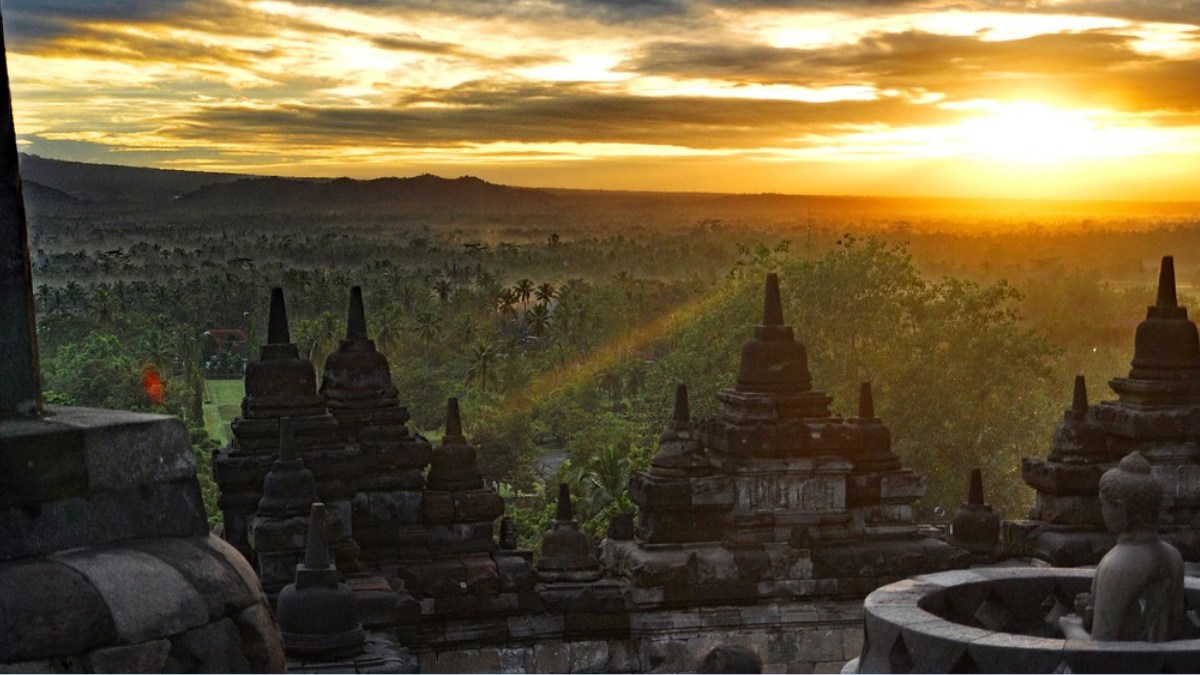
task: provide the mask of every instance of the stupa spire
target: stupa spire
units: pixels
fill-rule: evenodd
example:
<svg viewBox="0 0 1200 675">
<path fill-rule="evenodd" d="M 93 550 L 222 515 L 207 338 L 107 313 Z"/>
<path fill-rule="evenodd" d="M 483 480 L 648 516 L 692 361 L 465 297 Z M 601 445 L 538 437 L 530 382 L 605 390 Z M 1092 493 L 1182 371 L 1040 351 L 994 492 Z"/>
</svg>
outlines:
<svg viewBox="0 0 1200 675">
<path fill-rule="evenodd" d="M 860 385 L 859 408 L 859 418 L 867 419 L 876 417 L 875 412 L 872 389 L 870 382 L 862 382 Z"/>
<path fill-rule="evenodd" d="M 1172 308 L 1178 306 L 1175 277 L 1175 273 L 1173 261 L 1173 256 L 1164 256 L 1161 262 L 1156 304 L 1157 307 L 1164 308 Z"/>
<path fill-rule="evenodd" d="M 350 299 L 348 313 L 346 340 L 364 340 L 368 338 L 361 286 L 353 286 L 350 291 Z"/>
<path fill-rule="evenodd" d="M 461 441 L 464 437 L 462 426 L 461 416 L 458 399 L 453 397 L 448 399 L 447 404 L 447 413 L 445 437 Z"/>
<path fill-rule="evenodd" d="M 683 384 L 678 384 L 676 390 L 672 421 L 684 423 L 690 422 L 690 410 L 687 387 Z"/>
<path fill-rule="evenodd" d="M 1085 376 L 1081 374 L 1075 376 L 1072 406 L 1073 411 L 1079 413 L 1085 413 L 1088 408 L 1088 399 L 1086 387 Z"/>
<path fill-rule="evenodd" d="M 556 511 L 555 520 L 564 521 L 568 521 L 573 520 L 573 511 L 571 501 L 569 486 L 565 483 L 560 483 Z"/>
<path fill-rule="evenodd" d="M 767 273 L 764 291 L 764 301 L 763 326 L 784 326 L 778 275 L 777 273 Z"/>
<path fill-rule="evenodd" d="M 974 505 L 981 505 L 985 503 L 984 498 L 981 471 L 978 467 L 971 470 L 968 498 L 967 503 Z"/>
<path fill-rule="evenodd" d="M 268 329 L 267 344 L 286 344 L 291 342 L 289 325 L 284 296 L 282 287 L 274 287 L 271 292 L 268 320 Z"/>
<path fill-rule="evenodd" d="M 324 503 L 316 502 L 311 505 L 309 526 L 306 545 L 306 549 L 303 566 L 311 570 L 321 570 L 328 569 L 332 566 L 329 554 Z"/>
</svg>

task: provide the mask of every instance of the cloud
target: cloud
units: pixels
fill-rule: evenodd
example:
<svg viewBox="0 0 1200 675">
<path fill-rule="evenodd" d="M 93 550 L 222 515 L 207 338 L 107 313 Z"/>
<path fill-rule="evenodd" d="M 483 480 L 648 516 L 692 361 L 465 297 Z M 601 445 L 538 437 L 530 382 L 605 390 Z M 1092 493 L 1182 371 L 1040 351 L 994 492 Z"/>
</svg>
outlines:
<svg viewBox="0 0 1200 675">
<path fill-rule="evenodd" d="M 1079 106 L 1107 106 L 1130 111 L 1200 108 L 1200 61 L 1194 57 L 1174 58 L 1140 52 L 1133 47 L 1136 37 L 1112 31 L 1043 34 L 1021 39 L 994 41 L 972 36 L 958 36 L 909 31 L 870 35 L 853 44 L 808 49 L 778 48 L 749 42 L 717 45 L 678 41 L 660 41 L 645 45 L 619 67 L 642 76 L 718 79 L 743 84 L 786 84 L 802 86 L 869 85 L 881 89 L 938 92 L 952 100 L 1029 98 L 1064 102 Z"/>
<path fill-rule="evenodd" d="M 88 21 L 123 22 L 137 22 L 161 20 L 184 13 L 204 10 L 204 5 L 222 4 L 218 1 L 207 3 L 201 0 L 5 0 L 3 7 L 6 38 L 10 45 L 21 46 L 73 33 L 79 23 Z"/>
<path fill-rule="evenodd" d="M 188 141 L 209 138 L 248 143 L 313 144 L 337 143 L 346 145 L 389 147 L 499 143 L 608 143 L 674 146 L 714 150 L 777 146 L 800 147 L 811 134 L 836 134 L 850 127 L 893 124 L 916 125 L 948 123 L 963 114 L 895 99 L 825 103 L 684 96 L 648 97 L 595 92 L 581 86 L 519 83 L 471 82 L 448 91 L 414 92 L 391 107 L 319 106 L 291 103 L 274 106 L 214 105 L 163 122 L 159 134 Z M 435 101 L 436 107 L 415 105 Z"/>
</svg>

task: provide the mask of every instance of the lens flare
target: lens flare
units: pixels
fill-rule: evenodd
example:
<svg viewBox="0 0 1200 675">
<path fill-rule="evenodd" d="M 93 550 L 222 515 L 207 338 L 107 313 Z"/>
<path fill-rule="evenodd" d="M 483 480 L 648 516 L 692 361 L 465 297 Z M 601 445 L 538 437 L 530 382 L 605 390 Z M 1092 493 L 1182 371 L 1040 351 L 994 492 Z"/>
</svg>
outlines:
<svg viewBox="0 0 1200 675">
<path fill-rule="evenodd" d="M 164 384 L 156 368 L 151 364 L 144 365 L 142 376 L 142 385 L 149 401 L 153 405 L 160 405 L 163 403 L 165 392 Z"/>
</svg>

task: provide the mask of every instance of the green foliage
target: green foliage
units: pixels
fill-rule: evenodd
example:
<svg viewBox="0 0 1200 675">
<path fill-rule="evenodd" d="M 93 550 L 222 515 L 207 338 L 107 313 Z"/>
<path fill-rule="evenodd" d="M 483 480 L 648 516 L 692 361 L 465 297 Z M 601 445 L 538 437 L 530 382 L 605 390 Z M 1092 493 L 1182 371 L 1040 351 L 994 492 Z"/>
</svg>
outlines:
<svg viewBox="0 0 1200 675">
<path fill-rule="evenodd" d="M 42 368 L 45 386 L 53 400 L 73 405 L 82 405 L 118 409 L 147 410 L 152 407 L 142 386 L 142 368 L 132 358 L 119 337 L 92 332 L 77 343 L 61 345 L 51 358 L 44 360 Z"/>
<path fill-rule="evenodd" d="M 188 430 L 191 439 L 193 451 L 195 457 L 197 477 L 200 487 L 210 529 L 223 522 L 223 515 L 219 508 L 218 501 L 220 492 L 212 473 L 212 460 L 213 454 L 219 445 L 218 441 L 210 437 L 203 427 L 190 426 Z"/>
</svg>

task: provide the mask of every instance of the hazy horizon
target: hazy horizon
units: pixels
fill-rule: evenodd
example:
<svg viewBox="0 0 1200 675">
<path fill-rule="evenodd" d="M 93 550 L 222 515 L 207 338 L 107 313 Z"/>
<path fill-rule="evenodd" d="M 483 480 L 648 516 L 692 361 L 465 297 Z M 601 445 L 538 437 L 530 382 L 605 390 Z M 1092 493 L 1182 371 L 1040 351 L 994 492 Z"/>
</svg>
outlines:
<svg viewBox="0 0 1200 675">
<path fill-rule="evenodd" d="M 616 190 L 1078 200 L 1192 201 L 1200 160 L 1200 2 L 1156 6 L 1132 0 L 1031 2 L 809 2 L 693 0 L 523 0 L 519 2 L 392 0 L 6 0 L 4 16 L 18 138 L 23 151 L 55 159 L 262 175 L 370 178 L 421 174 L 468 175 L 514 186 Z"/>
</svg>

